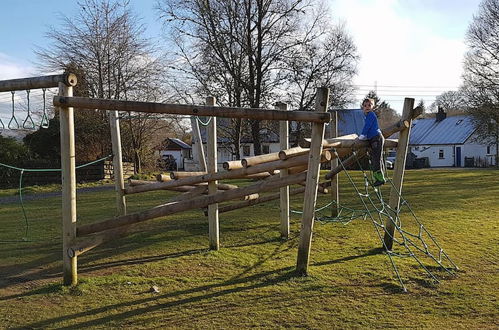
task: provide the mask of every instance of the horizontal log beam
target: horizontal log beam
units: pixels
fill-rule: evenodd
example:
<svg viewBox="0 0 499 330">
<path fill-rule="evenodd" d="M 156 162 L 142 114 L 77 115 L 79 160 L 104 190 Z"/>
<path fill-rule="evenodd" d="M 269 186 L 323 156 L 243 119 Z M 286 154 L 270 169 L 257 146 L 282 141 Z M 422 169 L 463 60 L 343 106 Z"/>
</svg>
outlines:
<svg viewBox="0 0 499 330">
<path fill-rule="evenodd" d="M 241 160 L 235 160 L 233 161 L 227 161 L 223 163 L 223 168 L 228 171 L 229 170 L 239 169 L 243 167 L 242 163 L 241 165 Z"/>
<path fill-rule="evenodd" d="M 322 145 L 325 148 L 339 147 L 342 141 L 353 140 L 357 138 L 359 136 L 356 134 L 348 134 L 350 135 L 346 135 L 334 138 L 328 139 L 323 139 Z M 301 142 L 300 140 L 299 146 L 303 148 L 310 148 L 311 143 L 311 139 L 309 138 L 304 138 Z"/>
<path fill-rule="evenodd" d="M 172 114 L 194 116 L 211 116 L 231 118 L 241 118 L 259 120 L 272 120 L 279 121 L 283 120 L 292 121 L 307 122 L 326 123 L 330 121 L 331 114 L 327 113 L 317 113 L 305 111 L 288 111 L 254 108 L 242 108 L 194 105 L 172 104 L 105 99 L 78 97 L 73 97 L 55 96 L 53 99 L 54 106 L 63 107 L 73 107 L 76 109 L 127 111 L 152 113 L 163 114 Z"/>
<path fill-rule="evenodd" d="M 75 74 L 69 73 L 64 73 L 64 74 L 34 77 L 17 79 L 7 80 L 0 81 L 0 92 L 4 92 L 22 90 L 26 90 L 46 88 L 51 88 L 58 87 L 59 83 L 63 83 L 68 86 L 75 86 L 77 83 L 77 78 Z"/>
<path fill-rule="evenodd" d="M 172 180 L 169 174 L 159 174 L 157 175 L 156 176 L 156 180 L 159 182 L 171 181 Z"/>
<path fill-rule="evenodd" d="M 177 213 L 189 210 L 202 208 L 212 204 L 219 203 L 257 193 L 269 191 L 304 181 L 306 178 L 306 173 L 301 173 L 296 175 L 290 176 L 276 180 L 264 181 L 259 182 L 252 185 L 232 190 L 220 192 L 206 196 L 202 196 L 187 200 L 176 202 L 168 203 L 140 212 L 121 216 L 96 223 L 89 224 L 77 227 L 76 232 L 78 237 L 119 227 L 126 226 L 152 219 Z"/>
</svg>

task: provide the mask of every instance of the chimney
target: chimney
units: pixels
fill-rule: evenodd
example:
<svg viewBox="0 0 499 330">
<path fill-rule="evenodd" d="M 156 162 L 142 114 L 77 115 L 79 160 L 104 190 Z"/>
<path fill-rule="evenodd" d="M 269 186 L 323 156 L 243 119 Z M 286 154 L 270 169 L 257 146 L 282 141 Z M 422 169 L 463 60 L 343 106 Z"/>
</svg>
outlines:
<svg viewBox="0 0 499 330">
<path fill-rule="evenodd" d="M 441 106 L 438 106 L 438 111 L 436 115 L 436 122 L 438 122 L 443 121 L 446 117 L 447 114 L 446 114 Z"/>
</svg>

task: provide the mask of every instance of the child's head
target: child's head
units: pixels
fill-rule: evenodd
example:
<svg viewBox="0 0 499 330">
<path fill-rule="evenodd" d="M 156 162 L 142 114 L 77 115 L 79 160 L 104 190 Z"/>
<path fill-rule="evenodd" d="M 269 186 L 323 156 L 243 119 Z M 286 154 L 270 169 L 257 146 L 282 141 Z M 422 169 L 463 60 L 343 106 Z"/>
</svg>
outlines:
<svg viewBox="0 0 499 330">
<path fill-rule="evenodd" d="M 365 98 L 362 103 L 362 110 L 366 113 L 372 111 L 375 105 L 375 100 L 371 98 Z"/>
</svg>

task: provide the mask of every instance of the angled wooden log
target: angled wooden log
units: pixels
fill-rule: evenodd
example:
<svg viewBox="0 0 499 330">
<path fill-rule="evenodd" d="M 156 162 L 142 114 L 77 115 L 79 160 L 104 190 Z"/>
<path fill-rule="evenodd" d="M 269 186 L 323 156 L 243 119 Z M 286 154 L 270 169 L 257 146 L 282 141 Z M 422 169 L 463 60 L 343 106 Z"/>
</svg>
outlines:
<svg viewBox="0 0 499 330">
<path fill-rule="evenodd" d="M 394 166 L 394 172 L 392 178 L 392 186 L 390 192 L 389 203 L 391 216 L 395 220 L 397 216 L 397 213 L 400 207 L 400 202 L 405 171 L 405 166 L 409 147 L 409 143 L 412 119 L 417 117 L 421 112 L 420 107 L 414 108 L 414 98 L 405 98 L 402 116 L 405 118 L 409 118 L 409 125 L 399 132 L 399 144 L 397 150 L 396 158 Z M 385 230 L 383 246 L 390 251 L 392 249 L 395 226 L 394 222 L 389 217 L 385 221 Z"/>
<path fill-rule="evenodd" d="M 130 225 L 148 220 L 181 212 L 193 209 L 198 209 L 206 207 L 211 204 L 218 203 L 234 199 L 253 194 L 274 190 L 287 185 L 296 184 L 306 179 L 306 173 L 302 173 L 295 175 L 285 177 L 287 178 L 258 182 L 252 185 L 236 189 L 216 193 L 211 195 L 198 197 L 188 200 L 163 204 L 147 210 L 106 220 L 101 222 L 84 225 L 77 228 L 76 232 L 78 237 L 106 230 Z"/>
<path fill-rule="evenodd" d="M 128 179 L 128 183 L 129 187 L 146 186 L 147 186 L 154 183 L 153 181 Z M 192 186 L 175 186 L 165 190 L 168 190 L 180 192 L 187 192 L 195 188 Z"/>
<path fill-rule="evenodd" d="M 168 182 L 158 182 L 147 185 L 128 187 L 124 190 L 126 194 L 130 194 L 151 191 L 167 189 L 174 187 L 186 185 L 192 185 L 204 182 L 219 180 L 240 178 L 259 173 L 266 172 L 278 169 L 299 166 L 308 163 L 308 155 L 304 155 L 302 156 L 294 157 L 284 161 L 280 160 L 261 164 L 245 168 L 230 171 L 211 173 L 199 176 L 185 178 L 177 180 L 173 180 Z M 330 151 L 323 151 L 321 158 L 321 162 L 329 161 L 332 156 Z"/>
<path fill-rule="evenodd" d="M 168 200 L 168 202 L 174 202 L 191 199 L 192 198 L 205 194 L 208 192 L 208 185 L 201 185 L 199 186 L 193 187 L 193 189 L 182 194 L 176 196 Z"/>
<path fill-rule="evenodd" d="M 314 123 L 312 126 L 311 142 L 308 166 L 306 174 L 306 186 L 300 232 L 300 239 L 298 249 L 296 268 L 297 275 L 307 275 L 312 238 L 317 191 L 320 173 L 320 156 L 323 151 L 322 141 L 324 137 L 325 127 L 325 123 Z M 329 90 L 326 88 L 318 88 L 315 107 L 317 113 L 326 112 L 328 107 L 329 99 Z"/>
<path fill-rule="evenodd" d="M 247 167 L 257 165 L 263 163 L 279 160 L 279 153 L 278 152 L 274 153 L 264 154 L 260 155 L 251 157 L 242 158 L 241 163 L 243 167 Z"/>
<path fill-rule="evenodd" d="M 280 193 L 275 193 L 267 195 L 261 196 L 259 198 L 251 200 L 230 204 L 219 208 L 219 213 L 223 213 L 243 208 L 259 204 L 266 202 L 275 200 L 280 199 Z M 305 192 L 305 187 L 298 188 L 290 189 L 289 194 L 290 196 L 299 194 Z M 205 211 L 205 215 L 207 215 L 207 211 Z"/>
<path fill-rule="evenodd" d="M 356 159 L 360 159 L 366 155 L 367 153 L 366 149 L 362 149 L 357 151 L 355 151 L 357 152 L 346 159 L 342 161 L 343 166 L 341 165 L 341 164 L 334 168 L 329 172 L 325 175 L 326 180 L 330 180 L 332 177 L 336 175 L 342 171 L 344 166 L 347 167 L 352 165 L 358 160 Z M 326 182 L 322 184 L 323 188 L 328 186 L 328 182 Z"/>
<path fill-rule="evenodd" d="M 192 141 L 195 147 L 196 153 L 196 159 L 193 160 L 197 162 L 197 166 L 199 171 L 207 172 L 206 160 L 204 152 L 203 144 L 200 132 L 199 124 L 197 116 L 190 116 L 191 125 L 192 129 Z"/>
<path fill-rule="evenodd" d="M 201 185 L 205 186 L 209 185 L 205 182 L 203 183 L 204 182 L 189 186 L 179 186 L 166 189 L 169 190 L 181 192 L 188 192 L 195 188 L 197 186 Z M 149 185 L 155 182 L 152 181 L 140 180 L 137 180 L 129 179 L 128 182 L 130 186 L 138 186 Z M 218 183 L 217 185 L 217 189 L 220 190 L 228 190 L 237 189 L 238 187 L 237 185 L 227 184 L 222 184 Z"/>
<path fill-rule="evenodd" d="M 308 153 L 310 149 L 308 148 L 296 147 L 292 147 L 294 148 L 291 148 L 279 151 L 279 159 L 284 160 L 294 156 L 303 155 Z"/>
<path fill-rule="evenodd" d="M 176 180 L 187 177 L 203 175 L 207 173 L 206 171 L 190 172 L 185 172 L 175 171 L 170 173 L 170 178 L 174 180 Z"/>
<path fill-rule="evenodd" d="M 97 234 L 82 238 L 77 239 L 67 250 L 67 255 L 71 258 L 76 257 L 104 243 L 113 240 L 129 235 L 129 232 L 122 227 L 103 231 Z"/>
<path fill-rule="evenodd" d="M 214 174 L 218 171 L 217 150 L 217 117 L 212 117 L 206 129 L 207 135 L 207 172 L 210 174 Z M 209 248 L 212 250 L 219 250 L 220 246 L 218 203 L 212 203 L 208 205 L 208 220 Z M 217 180 L 208 181 L 208 195 L 214 195 L 217 193 Z M 206 97 L 206 104 L 210 106 L 216 106 L 216 101 L 215 97 Z"/>
<path fill-rule="evenodd" d="M 297 166 L 289 168 L 288 170 L 288 174 L 295 174 L 303 172 L 307 170 L 308 166 L 309 165 L 300 165 L 302 166 Z"/>
</svg>

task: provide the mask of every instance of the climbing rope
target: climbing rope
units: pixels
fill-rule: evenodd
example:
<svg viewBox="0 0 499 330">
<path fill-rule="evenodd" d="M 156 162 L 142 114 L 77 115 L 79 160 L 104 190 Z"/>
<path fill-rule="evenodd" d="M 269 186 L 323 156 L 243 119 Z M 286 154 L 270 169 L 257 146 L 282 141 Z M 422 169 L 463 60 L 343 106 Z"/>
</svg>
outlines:
<svg viewBox="0 0 499 330">
<path fill-rule="evenodd" d="M 24 236 L 19 240 L 8 241 L 2 240 L 1 243 L 22 242 L 31 242 L 28 238 L 29 228 L 29 223 L 26 210 L 24 204 L 22 191 L 23 189 L 22 185 L 24 173 L 27 172 L 61 172 L 63 169 L 31 169 L 21 168 L 14 166 L 1 163 L 0 162 L 0 166 L 3 167 L 19 171 L 20 175 L 18 183 L 18 192 L 19 200 L 24 220 L 25 229 Z M 79 169 L 88 166 L 101 162 L 113 156 L 109 155 L 104 157 L 88 163 L 80 165 L 75 167 L 75 169 Z"/>
</svg>

